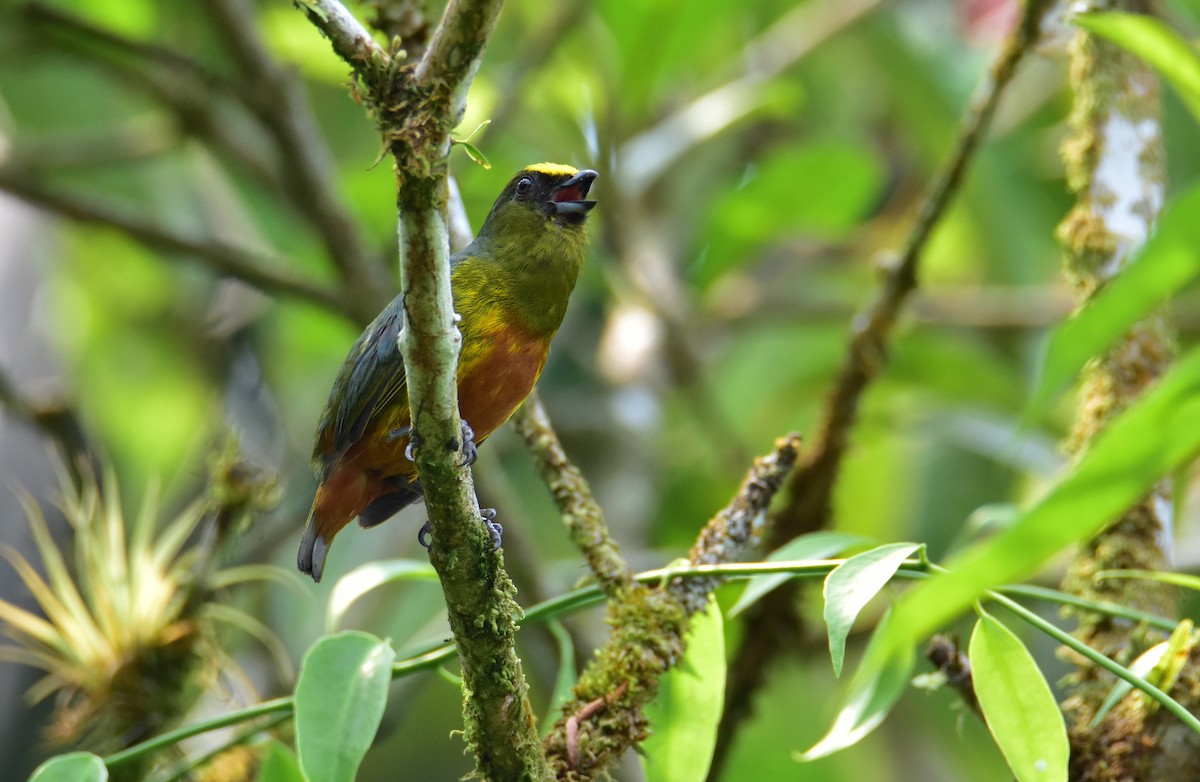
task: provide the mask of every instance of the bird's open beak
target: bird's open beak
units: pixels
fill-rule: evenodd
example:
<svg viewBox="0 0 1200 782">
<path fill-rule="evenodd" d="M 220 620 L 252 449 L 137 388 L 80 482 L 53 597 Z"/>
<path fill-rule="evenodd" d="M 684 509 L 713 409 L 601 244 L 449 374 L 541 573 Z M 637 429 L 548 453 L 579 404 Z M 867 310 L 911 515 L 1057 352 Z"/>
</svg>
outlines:
<svg viewBox="0 0 1200 782">
<path fill-rule="evenodd" d="M 556 214 L 565 214 L 584 215 L 596 205 L 596 200 L 585 200 L 591 185 L 599 175 L 595 170 L 582 170 L 568 180 L 557 187 L 551 194 L 551 202 Z"/>
</svg>

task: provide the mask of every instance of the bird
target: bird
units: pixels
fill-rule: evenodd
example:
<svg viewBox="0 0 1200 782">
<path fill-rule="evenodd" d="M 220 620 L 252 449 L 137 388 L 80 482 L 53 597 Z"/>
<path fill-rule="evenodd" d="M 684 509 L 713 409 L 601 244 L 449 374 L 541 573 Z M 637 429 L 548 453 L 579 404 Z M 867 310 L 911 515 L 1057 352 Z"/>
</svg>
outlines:
<svg viewBox="0 0 1200 782">
<path fill-rule="evenodd" d="M 512 415 L 531 392 L 547 360 L 550 344 L 562 322 L 587 251 L 587 217 L 597 201 L 587 199 L 597 171 L 543 162 L 522 168 L 502 190 L 473 241 L 450 258 L 451 289 L 461 337 L 457 377 L 459 410 L 463 423 L 463 455 L 472 461 L 476 448 Z M 353 345 L 333 385 L 317 429 L 312 459 L 318 485 L 298 552 L 297 568 L 319 583 L 333 538 L 356 517 L 363 528 L 375 527 L 423 496 L 412 453 L 414 446 L 405 371 L 398 344 L 403 322 L 403 291 L 369 325 Z M 498 546 L 499 526 L 483 513 Z M 417 537 L 424 546 L 428 523 Z"/>
</svg>

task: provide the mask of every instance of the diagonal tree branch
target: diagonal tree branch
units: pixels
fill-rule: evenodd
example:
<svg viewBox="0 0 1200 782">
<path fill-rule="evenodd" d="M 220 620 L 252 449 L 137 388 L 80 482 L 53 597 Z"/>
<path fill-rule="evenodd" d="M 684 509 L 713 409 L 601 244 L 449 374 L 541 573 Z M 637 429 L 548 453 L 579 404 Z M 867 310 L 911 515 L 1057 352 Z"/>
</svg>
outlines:
<svg viewBox="0 0 1200 782">
<path fill-rule="evenodd" d="M 601 510 L 581 472 L 568 458 L 536 390 L 525 401 L 513 418 L 516 430 L 533 454 L 539 473 L 553 496 L 574 544 L 584 555 L 591 570 L 608 598 L 617 599 L 633 585 L 633 574 L 610 535 Z"/>
<path fill-rule="evenodd" d="M 799 534 L 828 527 L 834 489 L 862 395 L 886 363 L 888 346 L 899 312 L 916 287 L 919 262 L 933 230 L 953 198 L 1005 92 L 1023 58 L 1039 37 L 1041 19 L 1051 4 L 1048 0 L 1027 0 L 1020 19 L 991 68 L 987 82 L 969 110 L 951 156 L 930 187 L 917 218 L 897 258 L 887 268 L 883 288 L 875 302 L 854 319 L 854 329 L 847 348 L 847 359 L 836 379 L 826 405 L 816 441 L 788 482 L 788 500 L 769 524 L 766 545 L 773 549 Z M 795 613 L 795 586 L 789 583 L 755 606 L 747 616 L 747 633 L 732 662 L 726 704 L 718 734 L 718 745 L 709 779 L 717 779 L 739 725 L 748 715 L 752 694 L 762 685 L 768 665 L 795 642 L 803 627 Z"/>
</svg>

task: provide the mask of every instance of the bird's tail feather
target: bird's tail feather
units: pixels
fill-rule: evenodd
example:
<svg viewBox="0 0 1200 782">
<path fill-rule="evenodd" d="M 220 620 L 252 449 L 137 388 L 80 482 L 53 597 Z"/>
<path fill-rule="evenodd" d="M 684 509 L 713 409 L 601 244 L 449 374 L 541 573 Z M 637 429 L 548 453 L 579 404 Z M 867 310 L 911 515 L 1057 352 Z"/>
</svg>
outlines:
<svg viewBox="0 0 1200 782">
<path fill-rule="evenodd" d="M 315 515 L 315 504 L 314 511 L 310 513 L 308 521 L 299 549 L 297 559 L 297 565 L 300 571 L 312 577 L 314 581 L 320 583 L 330 542 L 325 539 L 318 531 L 318 525 Z"/>
</svg>

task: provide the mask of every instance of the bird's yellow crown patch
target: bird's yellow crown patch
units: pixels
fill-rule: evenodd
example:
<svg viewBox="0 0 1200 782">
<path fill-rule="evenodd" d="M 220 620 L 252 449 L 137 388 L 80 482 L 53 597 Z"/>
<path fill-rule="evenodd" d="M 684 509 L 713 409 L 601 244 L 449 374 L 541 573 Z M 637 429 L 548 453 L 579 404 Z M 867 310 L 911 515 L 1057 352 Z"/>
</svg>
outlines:
<svg viewBox="0 0 1200 782">
<path fill-rule="evenodd" d="M 579 172 L 573 167 L 567 165 L 551 163 L 542 163 L 529 165 L 524 169 L 528 171 L 554 177 L 561 176 L 573 176 Z"/>
</svg>

